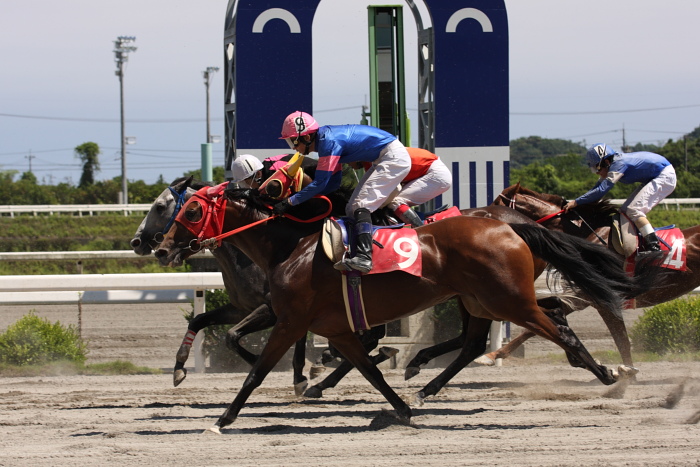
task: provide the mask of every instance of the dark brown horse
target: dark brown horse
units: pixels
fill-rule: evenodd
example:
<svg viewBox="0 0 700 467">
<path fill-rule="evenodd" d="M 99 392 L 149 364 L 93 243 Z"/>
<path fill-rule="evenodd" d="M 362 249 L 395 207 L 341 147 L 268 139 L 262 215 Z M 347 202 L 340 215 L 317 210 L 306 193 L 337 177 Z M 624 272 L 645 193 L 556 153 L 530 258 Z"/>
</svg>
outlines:
<svg viewBox="0 0 700 467">
<path fill-rule="evenodd" d="M 622 294 L 638 294 L 649 285 L 644 276 L 628 277 L 622 269 L 620 259 L 605 248 L 571 236 L 525 224 L 508 224 L 491 219 L 457 216 L 418 228 L 417 232 L 422 258 L 422 278 L 399 271 L 362 277 L 362 285 L 366 316 L 371 326 L 389 322 L 413 314 L 456 296 L 477 320 L 469 324 L 473 338 L 465 340 L 458 364 L 449 366 L 419 393 L 419 399 L 435 394 L 435 380 L 442 384 L 452 378 L 462 366 L 484 352 L 491 320 L 508 320 L 551 340 L 576 358 L 604 384 L 613 384 L 619 376 L 594 360 L 556 310 L 544 311 L 537 304 L 534 287 L 535 265 L 533 255 L 553 265 L 562 276 L 595 299 L 599 306 L 613 309 L 621 306 Z M 394 407 L 400 420 L 410 422 L 411 409 L 387 384 L 381 373 L 371 361 L 348 322 L 343 301 L 341 273 L 335 270 L 320 246 L 321 222 L 305 224 L 271 216 L 271 207 L 249 190 L 227 191 L 228 201 L 223 219 L 223 232 L 238 232 L 225 239 L 238 247 L 267 273 L 274 310 L 278 317 L 266 345 L 234 400 L 212 429 L 217 432 L 234 421 L 247 399 L 292 344 L 309 330 L 328 339 Z M 162 265 L 179 264 L 201 246 L 199 240 L 209 208 L 207 201 L 192 197 L 155 253 Z M 309 201 L 297 209 L 310 209 L 314 203 Z"/>
<path fill-rule="evenodd" d="M 516 184 L 505 189 L 494 202 L 494 205 L 508 206 L 536 221 L 541 220 L 541 225 L 548 229 L 562 232 L 598 243 L 608 243 L 608 235 L 611 227 L 612 215 L 618 212 L 617 208 L 606 200 L 595 203 L 578 206 L 566 214 L 560 212 L 566 201 L 562 196 L 539 193 Z M 683 229 L 687 252 L 687 271 L 680 271 L 663 268 L 658 272 L 657 283 L 654 288 L 636 297 L 636 304 L 640 307 L 648 307 L 674 299 L 691 292 L 700 285 L 700 226 Z M 610 331 L 625 365 L 633 365 L 627 329 L 621 316 L 608 309 L 597 309 Z M 534 334 L 527 330 L 504 347 L 486 355 L 487 359 L 504 358 Z M 576 308 L 580 309 L 591 304 L 582 299 Z M 557 213 L 554 217 L 545 218 Z"/>
</svg>

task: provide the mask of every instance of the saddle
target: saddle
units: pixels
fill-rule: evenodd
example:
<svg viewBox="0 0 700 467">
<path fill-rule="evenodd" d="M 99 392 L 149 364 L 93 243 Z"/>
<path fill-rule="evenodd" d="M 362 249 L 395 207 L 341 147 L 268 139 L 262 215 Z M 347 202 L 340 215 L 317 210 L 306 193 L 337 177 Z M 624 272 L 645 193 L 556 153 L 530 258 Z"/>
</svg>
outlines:
<svg viewBox="0 0 700 467">
<path fill-rule="evenodd" d="M 372 226 L 373 246 L 373 269 L 367 274 L 376 274 L 400 270 L 420 277 L 422 273 L 422 265 L 420 247 L 415 229 L 405 228 L 403 223 L 389 226 Z M 355 250 L 352 225 L 354 221 L 350 218 L 331 218 L 324 220 L 321 236 L 322 247 L 329 260 L 334 263 L 342 260 L 345 255 L 353 254 Z"/>
<path fill-rule="evenodd" d="M 630 262 L 632 262 L 642 241 L 637 228 L 624 213 L 619 213 L 614 215 L 610 231 L 609 240 L 615 251 L 620 254 Z M 682 231 L 673 225 L 657 228 L 655 232 L 659 240 L 661 249 L 668 252 L 665 259 L 659 266 L 681 271 L 687 270 L 686 257 L 686 249 L 685 240 Z"/>
</svg>

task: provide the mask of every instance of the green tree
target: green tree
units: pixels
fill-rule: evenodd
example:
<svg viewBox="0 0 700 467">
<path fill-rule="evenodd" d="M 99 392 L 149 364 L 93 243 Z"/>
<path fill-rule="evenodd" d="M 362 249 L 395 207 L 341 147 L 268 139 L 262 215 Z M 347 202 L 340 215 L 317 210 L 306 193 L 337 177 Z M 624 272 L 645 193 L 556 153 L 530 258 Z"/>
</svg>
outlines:
<svg viewBox="0 0 700 467">
<path fill-rule="evenodd" d="M 76 155 L 81 161 L 83 165 L 83 169 L 78 187 L 83 187 L 93 185 L 95 181 L 95 173 L 100 171 L 100 166 L 98 158 L 100 152 L 99 146 L 93 142 L 87 142 L 77 146 L 74 150 Z"/>
</svg>

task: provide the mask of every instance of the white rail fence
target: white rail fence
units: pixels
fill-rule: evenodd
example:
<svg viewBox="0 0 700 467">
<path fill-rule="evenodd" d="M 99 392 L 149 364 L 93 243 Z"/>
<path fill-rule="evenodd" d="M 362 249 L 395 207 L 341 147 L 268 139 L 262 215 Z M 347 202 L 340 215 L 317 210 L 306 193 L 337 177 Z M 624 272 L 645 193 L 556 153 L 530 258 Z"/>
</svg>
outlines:
<svg viewBox="0 0 700 467">
<path fill-rule="evenodd" d="M 105 212 L 121 212 L 126 216 L 132 213 L 148 212 L 153 204 L 88 204 L 86 205 L 0 205 L 0 216 L 4 216 L 15 217 L 15 214 L 30 214 L 34 216 L 41 214 L 51 215 L 56 214 L 77 214 L 78 216 L 89 215 Z"/>
<path fill-rule="evenodd" d="M 29 214 L 35 216 L 42 214 L 48 215 L 59 214 L 72 214 L 80 216 L 106 212 L 121 212 L 126 216 L 132 213 L 147 212 L 151 209 L 151 204 L 90 204 L 86 205 L 0 205 L 0 216 L 6 216 L 13 217 L 20 214 Z M 661 201 L 660 205 L 666 208 L 673 207 L 680 211 L 681 206 L 692 205 L 700 205 L 700 198 L 668 198 Z M 611 199 L 612 204 L 620 205 L 624 203 L 625 199 Z"/>
<path fill-rule="evenodd" d="M 0 276 L 0 304 L 6 305 L 15 304 L 96 303 L 138 303 L 147 302 L 172 303 L 194 301 L 194 314 L 205 313 L 205 290 L 224 288 L 222 275 L 216 271 L 204 273 L 158 273 L 47 275 L 18 275 Z M 193 344 L 193 350 L 195 358 L 195 372 L 204 372 L 205 363 L 202 348 L 202 333 L 198 333 Z"/>
</svg>

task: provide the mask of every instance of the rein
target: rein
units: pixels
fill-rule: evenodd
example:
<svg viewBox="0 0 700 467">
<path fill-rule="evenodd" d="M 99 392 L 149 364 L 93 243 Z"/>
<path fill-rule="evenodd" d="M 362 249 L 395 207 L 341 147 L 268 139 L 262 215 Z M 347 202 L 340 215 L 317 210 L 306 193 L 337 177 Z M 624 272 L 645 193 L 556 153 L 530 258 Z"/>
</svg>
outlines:
<svg viewBox="0 0 700 467">
<path fill-rule="evenodd" d="M 289 214 L 273 215 L 267 218 L 259 220 L 230 231 L 225 232 L 200 242 L 200 247 L 207 248 L 215 248 L 220 245 L 222 239 L 223 239 L 261 224 L 276 218 L 283 217 L 299 223 L 312 223 L 323 219 L 331 213 L 332 209 L 332 202 L 325 196 L 315 196 L 314 198 L 325 200 L 328 205 L 326 212 L 306 220 L 298 218 Z M 272 208 L 272 206 L 267 205 L 267 207 Z"/>
<path fill-rule="evenodd" d="M 602 238 L 600 236 L 574 208 L 571 212 L 574 212 L 585 226 L 592 232 L 603 245 L 607 246 L 607 242 Z M 536 223 L 541 224 L 555 217 L 560 215 L 566 211 L 563 209 L 553 213 L 536 220 Z M 516 205 L 515 198 L 516 194 L 512 198 L 508 198 L 501 194 L 504 199 L 509 200 L 509 206 L 514 210 Z"/>
</svg>

